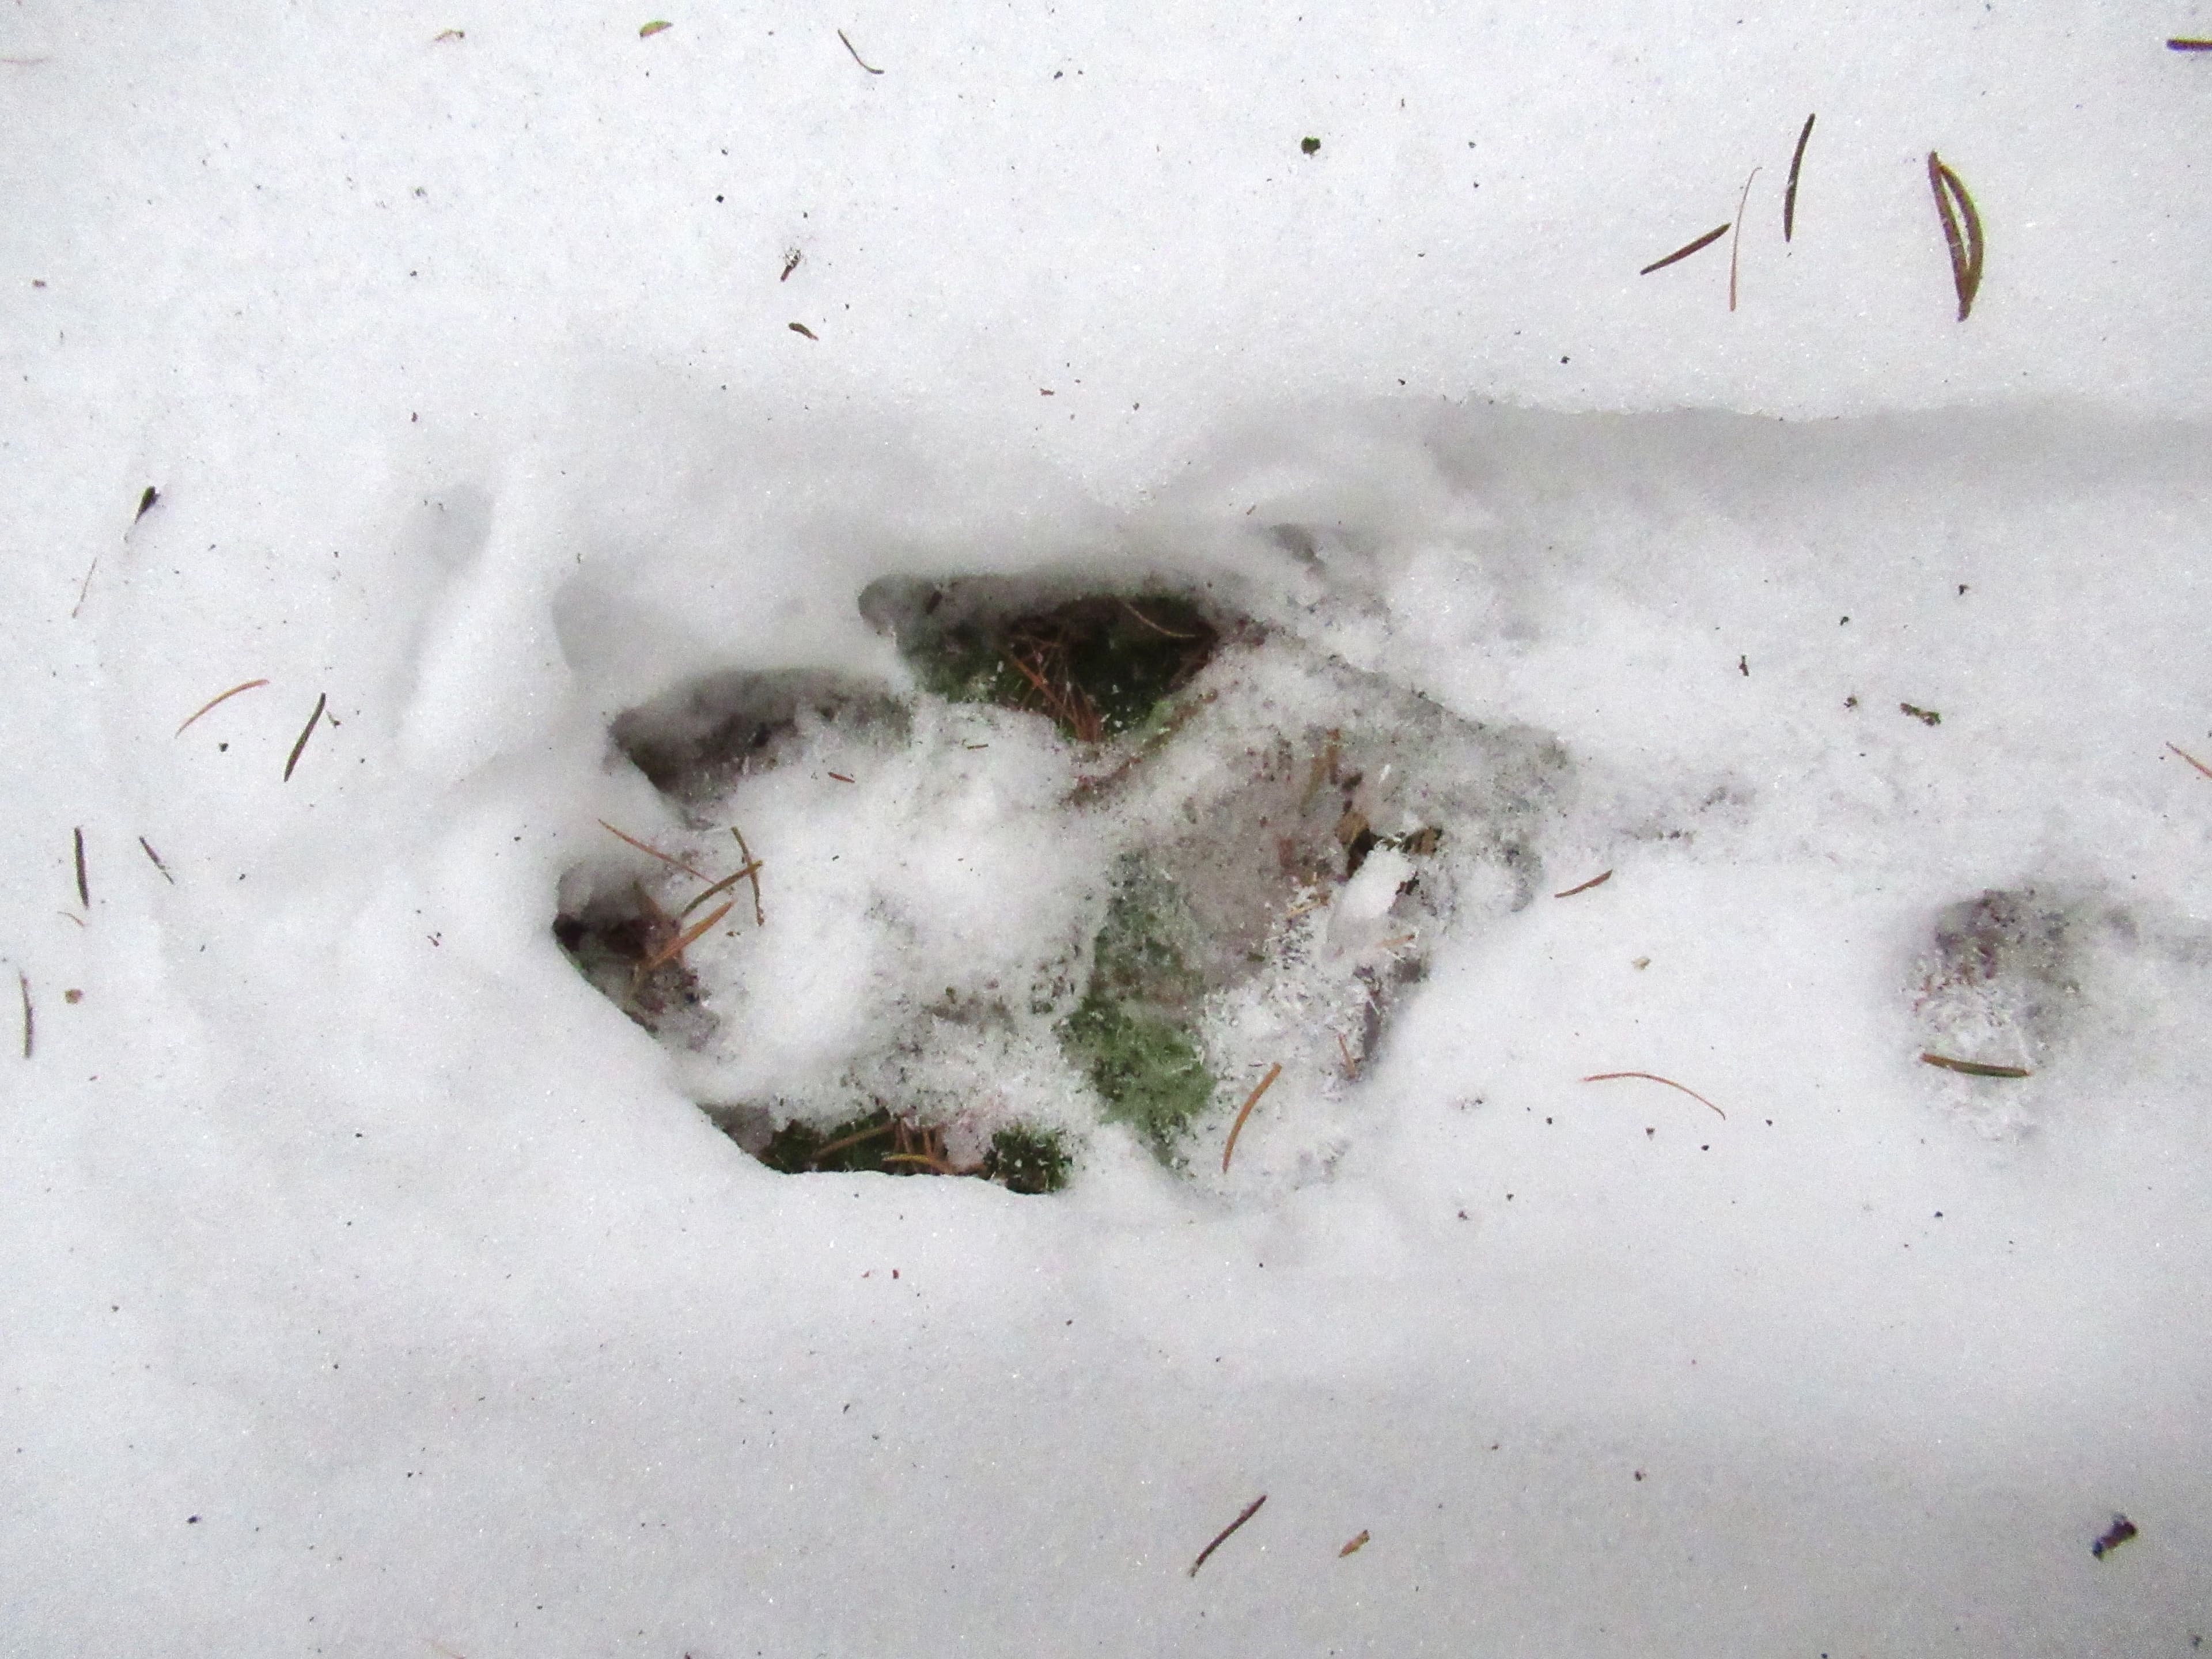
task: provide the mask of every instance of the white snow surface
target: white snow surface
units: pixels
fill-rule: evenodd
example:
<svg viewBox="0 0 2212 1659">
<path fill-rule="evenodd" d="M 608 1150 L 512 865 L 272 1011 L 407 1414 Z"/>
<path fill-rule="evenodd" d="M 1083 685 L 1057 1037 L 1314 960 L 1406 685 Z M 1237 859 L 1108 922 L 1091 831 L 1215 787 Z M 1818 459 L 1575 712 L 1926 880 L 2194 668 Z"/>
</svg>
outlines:
<svg viewBox="0 0 2212 1659">
<path fill-rule="evenodd" d="M 1113 1654 L 2184 1655 L 2212 1631 L 2212 330 L 2205 326 L 2212 95 L 2212 9 L 1978 5 L 1053 9 L 488 7 L 19 6 L 0 15 L 9 608 L 0 943 L 30 1012 L 0 1099 L 0 1650 L 33 1655 Z M 771 1173 L 710 1124 L 696 1101 L 835 1068 L 909 1014 L 900 986 L 982 981 L 1096 926 L 1097 876 L 1132 823 L 1067 809 L 1068 750 L 1039 720 L 916 701 L 915 743 L 757 780 L 764 926 L 744 900 L 696 954 L 744 988 L 758 1040 L 707 1058 L 656 1043 L 580 976 L 551 934 L 564 877 L 691 831 L 609 740 L 617 715 L 715 672 L 823 670 L 911 697 L 908 672 L 856 600 L 879 577 L 1040 571 L 1224 586 L 1284 653 L 1565 758 L 1525 817 L 1529 892 L 1467 866 L 1419 927 L 1423 968 L 1355 1079 L 1288 978 L 1209 1017 L 1235 1072 L 1179 1174 L 1001 1049 L 960 1063 L 1082 1131 L 1071 1188 L 1027 1198 L 978 1181 Z M 1408 859 L 1389 850 L 1284 950 L 1379 951 Z M 1971 186 L 1989 240 L 1983 289 L 1961 325 L 1926 173 L 1934 149 Z M 1227 714 L 1164 750 L 1159 790 L 1235 761 Z M 1218 1174 L 1228 1117 L 1271 1056 L 1285 1066 Z M 1738 209 L 1741 241 L 1635 274 Z M 1812 111 L 1791 241 L 1779 229 L 1792 146 Z M 1193 1576 L 1203 1545 L 1261 1493 L 1267 1503 Z M 1924 1052 L 2028 1072 L 1993 1079 L 1920 1063 Z M 2140 1534 L 2099 1559 L 2088 1546 L 2124 1510 Z"/>
</svg>

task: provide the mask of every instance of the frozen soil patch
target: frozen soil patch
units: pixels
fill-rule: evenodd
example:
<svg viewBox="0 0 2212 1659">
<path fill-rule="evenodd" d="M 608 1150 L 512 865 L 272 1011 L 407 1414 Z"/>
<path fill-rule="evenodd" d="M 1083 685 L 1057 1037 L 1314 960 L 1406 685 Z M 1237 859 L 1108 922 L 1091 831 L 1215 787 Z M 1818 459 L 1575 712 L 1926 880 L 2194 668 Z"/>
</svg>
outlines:
<svg viewBox="0 0 2212 1659">
<path fill-rule="evenodd" d="M 1194 1181 L 1264 1190 L 1324 1177 L 1358 1130 L 1358 1080 L 1440 933 L 1519 908 L 1540 889 L 1535 839 L 1571 775 L 1564 750 L 1542 732 L 1468 722 L 1408 690 L 1186 594 L 1073 592 L 1032 580 L 877 583 L 861 604 L 915 669 L 909 692 L 811 678 L 727 675 L 672 693 L 615 722 L 616 750 L 660 789 L 669 820 L 609 836 L 606 860 L 570 873 L 556 933 L 583 972 L 668 1046 L 694 1098 L 745 1148 L 778 1169 L 984 1175 L 1024 1191 L 1056 1187 L 1100 1134 L 1124 1134 Z M 1263 1076 L 1277 1079 L 1228 1164 L 1229 1121 Z M 758 857 L 759 908 L 738 860 Z"/>
</svg>

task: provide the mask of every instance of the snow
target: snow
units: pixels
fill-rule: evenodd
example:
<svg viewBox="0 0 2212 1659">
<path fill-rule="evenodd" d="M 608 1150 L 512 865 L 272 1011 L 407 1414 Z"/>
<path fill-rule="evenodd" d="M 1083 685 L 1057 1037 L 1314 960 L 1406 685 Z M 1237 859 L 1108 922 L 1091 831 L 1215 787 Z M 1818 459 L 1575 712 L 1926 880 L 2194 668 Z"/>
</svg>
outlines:
<svg viewBox="0 0 2212 1659">
<path fill-rule="evenodd" d="M 960 1 L 919 12 L 647 14 L 19 8 L 4 17 L 7 542 L 16 577 L 0 943 L 36 1018 L 0 1101 L 0 1621 L 10 1652 L 740 1655 L 867 1652 L 2187 1653 L 2212 1620 L 2207 1200 L 2212 763 L 2203 129 L 2212 13 L 1989 7 L 1350 9 L 1024 15 Z M 1267 965 L 1206 1011 L 1220 1095 L 1176 1171 L 1069 1079 L 1045 1013 L 972 1043 L 927 999 L 1080 965 L 1128 848 L 1158 849 L 1193 893 L 1250 896 L 1239 818 L 1244 748 L 1334 726 L 1393 750 L 1358 808 L 1395 836 L 1450 815 L 1440 853 L 1391 847 L 1257 934 Z M 1089 759 L 1038 719 L 929 698 L 860 600 L 874 582 L 992 573 L 1205 588 L 1259 629 L 1208 669 L 1219 695 L 1103 810 L 1071 804 Z M 784 766 L 726 782 L 763 879 L 693 951 L 725 1035 L 657 1042 L 574 969 L 551 933 L 564 899 L 659 868 L 600 825 L 736 866 L 726 835 L 623 760 L 610 729 L 714 676 L 823 675 L 900 702 L 906 723 L 810 726 Z M 1047 1198 L 972 1181 L 772 1173 L 697 1109 L 774 1094 L 830 1116 L 851 1066 L 893 1066 L 1079 1133 L 1075 1181 Z M 1968 183 L 1990 237 L 1984 288 L 1962 325 L 1926 181 L 1931 148 Z M 1330 1022 L 1393 952 L 1420 962 L 1352 1069 Z M 1728 308 L 1729 240 L 1647 277 L 1636 270 L 1734 214 L 1754 165 Z M 1791 242 L 1778 226 L 1791 145 L 1814 111 Z M 1260 1492 L 1268 1503 L 1192 1577 L 1197 1551 Z M 1227 1119 L 1278 1060 L 1224 1172 Z M 1920 1063 L 1923 1052 L 2027 1070 L 1992 1079 Z M 2141 1534 L 2100 1559 L 2088 1547 L 2123 1510 Z"/>
</svg>

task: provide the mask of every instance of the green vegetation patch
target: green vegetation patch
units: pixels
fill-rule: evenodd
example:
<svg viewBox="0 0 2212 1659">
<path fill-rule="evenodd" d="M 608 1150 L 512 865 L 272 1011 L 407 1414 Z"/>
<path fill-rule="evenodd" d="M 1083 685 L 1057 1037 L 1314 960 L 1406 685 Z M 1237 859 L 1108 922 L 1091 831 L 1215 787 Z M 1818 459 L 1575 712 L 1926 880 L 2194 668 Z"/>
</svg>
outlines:
<svg viewBox="0 0 2212 1659">
<path fill-rule="evenodd" d="M 1140 860 L 1127 860 L 1095 945 L 1092 978 L 1081 1003 L 1060 1028 L 1064 1048 L 1103 1097 L 1109 1118 L 1134 1126 L 1164 1161 L 1172 1161 L 1176 1143 L 1189 1122 L 1210 1106 L 1216 1085 L 1195 1040 L 1194 1022 L 1206 987 L 1187 957 L 1196 925 L 1175 887 Z"/>
<path fill-rule="evenodd" d="M 1018 1194 L 1042 1194 L 1059 1191 L 1067 1184 L 1073 1163 L 1060 1131 L 1015 1125 L 996 1132 L 984 1162 L 983 1175 Z"/>
<path fill-rule="evenodd" d="M 897 1176 L 931 1175 L 975 1177 L 994 1181 L 1018 1194 L 1039 1194 L 1059 1191 L 1066 1185 L 1073 1162 L 1059 1130 L 1017 1124 L 998 1130 L 981 1164 L 971 1166 L 955 1165 L 947 1157 L 941 1127 L 915 1122 L 880 1107 L 825 1129 L 801 1122 L 786 1123 L 756 1154 L 762 1163 L 782 1173 L 869 1173 Z"/>
<path fill-rule="evenodd" d="M 1106 742 L 1146 725 L 1211 659 L 1219 641 L 1219 631 L 1195 604 L 1173 594 L 1091 595 L 1041 607 L 998 612 L 956 583 L 911 606 L 896 623 L 899 644 L 927 689 L 950 700 L 979 702 L 1046 714 L 1072 740 L 1090 743 Z"/>
</svg>

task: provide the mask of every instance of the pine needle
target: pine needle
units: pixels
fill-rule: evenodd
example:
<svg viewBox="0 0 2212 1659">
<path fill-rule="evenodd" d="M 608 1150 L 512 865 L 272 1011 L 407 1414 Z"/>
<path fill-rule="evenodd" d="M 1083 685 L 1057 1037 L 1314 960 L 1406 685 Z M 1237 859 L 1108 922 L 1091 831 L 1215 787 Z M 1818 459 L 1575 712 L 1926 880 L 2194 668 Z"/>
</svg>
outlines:
<svg viewBox="0 0 2212 1659">
<path fill-rule="evenodd" d="M 1794 214 L 1802 164 L 1814 124 L 1815 116 L 1809 113 L 1802 128 L 1794 152 L 1786 185 L 1784 206 L 1784 222 L 1785 243 L 1790 240 L 1794 233 Z"/>
<path fill-rule="evenodd" d="M 690 900 L 678 914 L 678 920 L 740 880 L 754 875 L 761 866 L 756 860 L 729 876 L 719 880 Z"/>
<path fill-rule="evenodd" d="M 2212 768 L 2169 742 L 2167 748 L 2207 777 L 2212 777 Z"/>
<path fill-rule="evenodd" d="M 1729 308 L 1732 313 L 1736 308 L 1738 291 L 1738 252 L 1741 239 L 1741 228 L 1751 185 L 1761 168 L 1755 165 L 1747 177 L 1740 198 L 1739 211 L 1734 222 L 1735 234 L 1731 239 L 1729 259 Z"/>
<path fill-rule="evenodd" d="M 638 972 L 640 977 L 653 972 L 671 960 L 681 957 L 683 951 L 720 922 L 733 907 L 733 902 L 726 902 L 699 921 L 684 931 L 641 964 Z"/>
<path fill-rule="evenodd" d="M 139 843 L 156 868 L 171 884 L 174 885 L 174 878 L 148 841 L 143 836 L 138 838 Z"/>
<path fill-rule="evenodd" d="M 744 872 L 750 881 L 755 905 L 757 927 L 764 927 L 765 921 L 758 872 L 763 862 L 752 857 L 741 832 L 735 826 L 732 826 L 732 832 L 739 848 L 741 858 L 748 866 Z"/>
<path fill-rule="evenodd" d="M 1732 222 L 1718 227 L 1640 270 L 1638 275 L 1648 275 L 1689 257 L 1713 243 L 1732 228 Z"/>
<path fill-rule="evenodd" d="M 601 826 L 619 839 L 667 865 L 693 877 L 700 881 L 711 883 L 713 878 L 642 841 L 623 831 L 603 819 L 598 819 Z"/>
<path fill-rule="evenodd" d="M 22 1057 L 26 1061 L 33 1059 L 34 1042 L 34 1012 L 27 975 L 19 969 L 19 987 L 21 1002 L 22 1024 Z"/>
<path fill-rule="evenodd" d="M 869 64 L 862 58 L 843 30 L 840 28 L 836 32 L 840 40 L 845 46 L 855 62 L 869 74 L 878 76 L 884 74 L 884 70 Z"/>
<path fill-rule="evenodd" d="M 1267 1495 L 1263 1493 L 1249 1505 L 1202 1550 L 1188 1571 L 1188 1576 L 1194 1578 L 1206 1560 L 1224 1541 L 1251 1518 L 1267 1501 Z"/>
<path fill-rule="evenodd" d="M 283 773 L 283 781 L 288 782 L 314 729 L 322 718 L 327 702 L 326 694 L 319 694 L 318 701 L 309 720 L 290 752 Z"/>
<path fill-rule="evenodd" d="M 1984 237 L 1978 212 L 1960 178 L 1931 150 L 1928 156 L 1928 171 L 1945 236 L 1959 301 L 1958 321 L 1966 321 L 1981 282 L 1984 259 Z"/>
<path fill-rule="evenodd" d="M 1614 872 L 1611 868 L 1599 875 L 1575 886 L 1552 895 L 1555 899 L 1575 896 L 1591 890 L 1608 881 Z"/>
<path fill-rule="evenodd" d="M 2003 1079 L 2023 1079 L 2033 1074 L 2027 1068 L 1966 1060 L 1923 1051 L 1919 1057 L 1922 1063 L 1972 1076 Z"/>
<path fill-rule="evenodd" d="M 1705 1097 L 1680 1084 L 1660 1075 L 1641 1071 L 1631 1071 L 1589 1075 L 1580 1079 L 1584 1083 L 1628 1079 L 1648 1080 L 1658 1083 L 1683 1093 L 1698 1101 L 1726 1120 L 1726 1113 Z"/>
<path fill-rule="evenodd" d="M 1230 1166 L 1230 1161 L 1242 1129 L 1257 1102 L 1276 1079 L 1283 1069 L 1280 1062 L 1275 1062 L 1247 1098 L 1237 1116 L 1224 1147 L 1221 1169 L 1225 1175 Z"/>
<path fill-rule="evenodd" d="M 80 826 L 73 830 L 76 882 L 82 905 L 88 911 L 89 908 L 88 885 L 83 832 Z"/>
<path fill-rule="evenodd" d="M 270 684 L 270 681 L 265 678 L 251 680 L 235 686 L 213 698 L 196 711 L 179 725 L 172 737 L 179 736 L 194 723 L 214 708 L 232 697 L 243 692 Z"/>
</svg>

